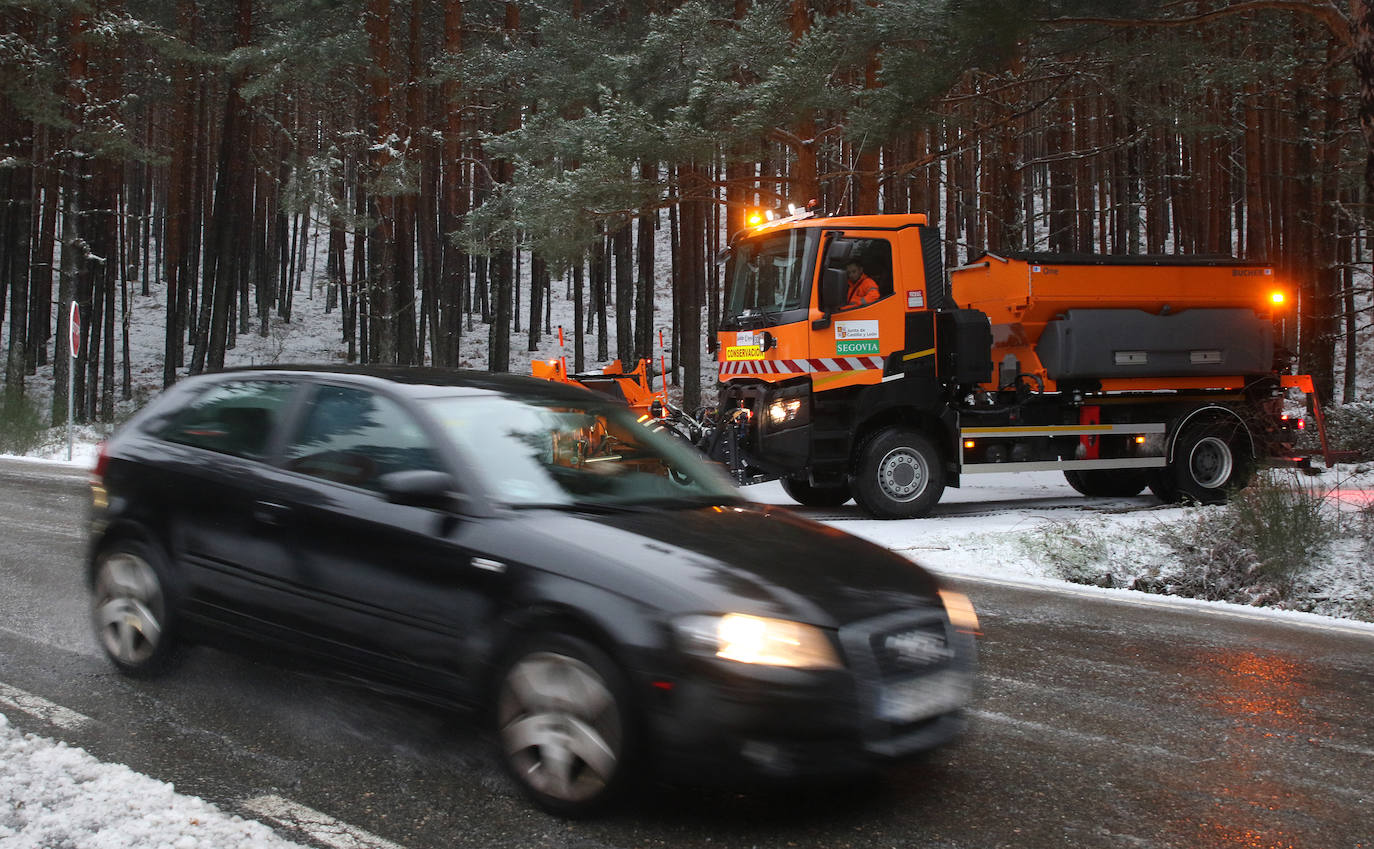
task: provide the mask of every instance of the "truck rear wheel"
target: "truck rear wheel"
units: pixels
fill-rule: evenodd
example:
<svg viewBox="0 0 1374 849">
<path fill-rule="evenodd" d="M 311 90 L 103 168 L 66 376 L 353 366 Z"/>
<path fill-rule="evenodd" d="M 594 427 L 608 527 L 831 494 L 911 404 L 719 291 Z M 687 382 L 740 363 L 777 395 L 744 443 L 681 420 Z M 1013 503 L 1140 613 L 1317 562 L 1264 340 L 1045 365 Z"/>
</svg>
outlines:
<svg viewBox="0 0 1374 849">
<path fill-rule="evenodd" d="M 1242 488 L 1248 484 L 1254 465 L 1248 446 L 1244 426 L 1237 422 L 1214 421 L 1194 424 L 1181 433 L 1175 444 L 1172 461 L 1166 472 L 1163 489 L 1167 492 L 1171 485 L 1175 495 L 1172 500 L 1187 500 L 1205 504 L 1220 504 L 1225 502 L 1231 492 Z"/>
<path fill-rule="evenodd" d="M 927 515 L 939 500 L 945 485 L 942 458 L 932 442 L 917 430 L 905 427 L 891 427 L 880 431 L 865 444 L 860 452 L 852 485 L 855 500 L 869 515 L 884 519 L 917 518 Z"/>
<path fill-rule="evenodd" d="M 806 476 L 783 478 L 781 482 L 784 490 L 798 504 L 809 507 L 837 507 L 848 501 L 852 495 L 848 482 L 827 486 L 812 485 Z"/>
<path fill-rule="evenodd" d="M 1095 497 L 1128 497 L 1140 494 L 1145 488 L 1148 482 L 1147 474 L 1143 471 L 1131 469 L 1120 469 L 1116 470 L 1064 470 L 1064 477 L 1073 489 L 1086 496 Z"/>
</svg>

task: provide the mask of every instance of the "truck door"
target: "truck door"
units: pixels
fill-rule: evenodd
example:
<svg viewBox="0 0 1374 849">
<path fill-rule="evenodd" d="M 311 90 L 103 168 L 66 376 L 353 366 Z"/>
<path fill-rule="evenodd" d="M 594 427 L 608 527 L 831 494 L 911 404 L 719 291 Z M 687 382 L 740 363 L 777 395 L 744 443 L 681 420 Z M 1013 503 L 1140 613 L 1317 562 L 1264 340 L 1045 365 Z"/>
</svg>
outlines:
<svg viewBox="0 0 1374 849">
<path fill-rule="evenodd" d="M 817 307 L 829 320 L 814 323 L 810 343 L 810 357 L 817 370 L 813 375 L 813 389 L 817 391 L 864 383 L 877 383 L 882 377 L 885 355 L 901 347 L 905 307 L 894 295 L 899 272 L 894 244 L 886 235 L 865 231 L 830 231 L 826 236 L 817 289 Z"/>
</svg>

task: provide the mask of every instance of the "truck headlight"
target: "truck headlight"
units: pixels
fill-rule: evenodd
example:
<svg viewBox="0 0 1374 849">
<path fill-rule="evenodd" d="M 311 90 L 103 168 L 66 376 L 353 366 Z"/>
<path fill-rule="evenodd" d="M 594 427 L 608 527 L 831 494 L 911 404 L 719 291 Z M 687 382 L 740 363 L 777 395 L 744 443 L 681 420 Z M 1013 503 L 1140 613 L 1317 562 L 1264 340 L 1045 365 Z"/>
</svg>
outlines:
<svg viewBox="0 0 1374 849">
<path fill-rule="evenodd" d="M 677 621 L 676 630 L 684 648 L 691 652 L 743 663 L 803 669 L 824 669 L 841 668 L 842 664 L 830 640 L 820 628 L 792 621 L 732 613 L 719 616 L 689 616 Z"/>
<path fill-rule="evenodd" d="M 769 424 L 773 426 L 778 426 L 790 423 L 801 424 L 806 414 L 806 405 L 804 400 L 800 398 L 784 398 L 772 402 L 766 409 L 766 413 Z"/>
</svg>

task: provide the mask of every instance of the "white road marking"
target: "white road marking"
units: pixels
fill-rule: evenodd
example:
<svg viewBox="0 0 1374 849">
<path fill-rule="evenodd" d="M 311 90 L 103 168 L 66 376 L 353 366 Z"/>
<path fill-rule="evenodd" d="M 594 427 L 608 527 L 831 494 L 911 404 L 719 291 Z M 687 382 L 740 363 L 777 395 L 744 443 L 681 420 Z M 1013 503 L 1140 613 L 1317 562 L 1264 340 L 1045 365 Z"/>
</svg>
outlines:
<svg viewBox="0 0 1374 849">
<path fill-rule="evenodd" d="M 1039 738 L 1059 737 L 1075 741 L 1091 747 L 1101 747 L 1108 750 L 1117 749 L 1130 749 L 1151 757 L 1164 757 L 1182 759 L 1182 755 L 1172 752 L 1158 744 L 1141 744 L 1128 742 L 1117 738 L 1082 732 L 1060 726 L 1054 726 L 1038 722 L 1016 718 L 1001 713 L 979 709 L 967 709 L 967 715 L 977 719 L 1010 727 Z"/>
<path fill-rule="evenodd" d="M 92 721 L 89 717 L 22 690 L 0 683 L 0 705 L 8 706 L 56 726 L 66 729 L 77 729 Z"/>
<path fill-rule="evenodd" d="M 247 811 L 283 826 L 303 832 L 316 842 L 337 849 L 404 849 L 401 846 L 303 805 L 298 804 L 274 795 L 265 795 L 245 800 L 242 805 Z"/>
</svg>

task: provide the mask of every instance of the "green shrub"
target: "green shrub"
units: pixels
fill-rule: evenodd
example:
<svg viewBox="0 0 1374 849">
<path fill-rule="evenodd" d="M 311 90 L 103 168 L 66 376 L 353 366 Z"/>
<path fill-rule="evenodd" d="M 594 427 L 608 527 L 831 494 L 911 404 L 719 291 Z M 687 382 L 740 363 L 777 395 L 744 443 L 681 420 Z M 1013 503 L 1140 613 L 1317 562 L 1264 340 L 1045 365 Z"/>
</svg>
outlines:
<svg viewBox="0 0 1374 849">
<path fill-rule="evenodd" d="M 1035 560 L 1046 563 L 1057 577 L 1070 582 L 1108 587 L 1118 586 L 1119 582 L 1112 568 L 1113 559 L 1109 540 L 1101 531 L 1082 522 L 1050 522 L 1038 527 L 1021 538 L 1021 543 L 1027 554 Z"/>
<path fill-rule="evenodd" d="M 1175 558 L 1171 568 L 1133 581 L 1132 588 L 1156 593 L 1246 604 L 1272 604 L 1283 599 L 1283 590 L 1262 576 L 1257 555 L 1247 544 L 1236 539 L 1234 528 L 1223 508 L 1204 510 L 1177 524 L 1160 526 L 1152 533 Z"/>
<path fill-rule="evenodd" d="M 1322 560 L 1338 529 L 1335 519 L 1328 513 L 1327 495 L 1315 485 L 1304 481 L 1297 476 L 1272 473 L 1258 476 L 1252 485 L 1235 496 L 1227 509 L 1234 519 L 1237 542 L 1247 543 L 1256 554 L 1262 576 L 1282 586 L 1291 587 L 1298 578 Z"/>
<path fill-rule="evenodd" d="M 1326 497 L 1317 487 L 1306 485 L 1296 477 L 1284 478 L 1272 474 L 1259 476 L 1253 485 L 1237 494 L 1227 506 L 1199 511 L 1180 524 L 1160 526 L 1153 534 L 1174 555 L 1176 566 L 1167 574 L 1138 583 L 1138 589 L 1248 604 L 1289 604 L 1295 601 L 1304 576 L 1323 559 L 1338 530 L 1335 520 L 1328 512 Z"/>
<path fill-rule="evenodd" d="M 1355 452 L 1360 460 L 1374 460 L 1374 402 L 1354 402 L 1324 409 L 1327 441 L 1330 450 Z M 1299 445 L 1312 450 L 1320 450 L 1320 441 L 1316 426 L 1309 421 L 1309 426 L 1303 433 Z"/>
<path fill-rule="evenodd" d="M 22 455 L 30 453 L 41 444 L 46 433 L 46 426 L 36 404 L 26 396 L 20 395 L 15 396 L 5 395 L 0 401 L 0 453 Z"/>
</svg>

